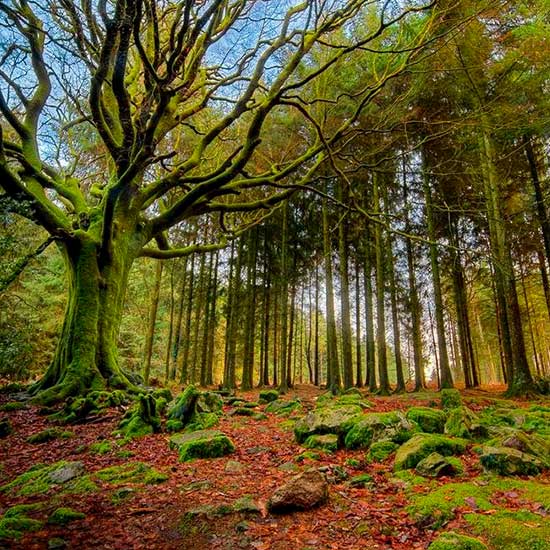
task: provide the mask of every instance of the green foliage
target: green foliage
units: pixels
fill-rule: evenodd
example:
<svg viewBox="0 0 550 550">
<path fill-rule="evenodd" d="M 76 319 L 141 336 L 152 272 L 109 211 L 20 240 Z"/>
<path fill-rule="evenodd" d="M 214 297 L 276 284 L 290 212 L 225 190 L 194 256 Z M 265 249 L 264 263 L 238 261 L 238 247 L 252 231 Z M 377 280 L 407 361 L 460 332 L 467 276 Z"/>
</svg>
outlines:
<svg viewBox="0 0 550 550">
<path fill-rule="evenodd" d="M 19 540 L 25 533 L 39 530 L 42 528 L 43 522 L 28 517 L 29 513 L 40 511 L 43 507 L 42 503 L 34 504 L 20 504 L 8 508 L 0 518 L 0 542 L 12 539 Z"/>
<path fill-rule="evenodd" d="M 486 545 L 474 538 L 451 532 L 449 532 L 440 534 L 437 539 L 430 544 L 427 550 L 488 550 Z"/>
</svg>

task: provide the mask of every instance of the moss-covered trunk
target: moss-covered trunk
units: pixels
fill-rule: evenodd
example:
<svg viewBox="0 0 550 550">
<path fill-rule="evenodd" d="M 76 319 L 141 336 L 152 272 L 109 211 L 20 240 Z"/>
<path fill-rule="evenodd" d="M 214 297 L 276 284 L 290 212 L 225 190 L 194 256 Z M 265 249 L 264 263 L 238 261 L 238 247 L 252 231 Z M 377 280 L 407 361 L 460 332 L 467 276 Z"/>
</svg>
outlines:
<svg viewBox="0 0 550 550">
<path fill-rule="evenodd" d="M 131 243 L 131 231 L 121 231 L 121 236 L 113 240 L 109 255 L 105 257 L 99 253 L 100 240 L 83 231 L 77 231 L 73 240 L 60 245 L 65 260 L 68 283 L 68 300 L 62 329 L 53 361 L 42 379 L 30 389 L 41 402 L 48 403 L 62 400 L 69 396 L 82 395 L 89 391 L 110 388 L 131 389 L 132 385 L 119 366 L 117 356 L 117 343 L 129 271 L 136 256 Z"/>
</svg>

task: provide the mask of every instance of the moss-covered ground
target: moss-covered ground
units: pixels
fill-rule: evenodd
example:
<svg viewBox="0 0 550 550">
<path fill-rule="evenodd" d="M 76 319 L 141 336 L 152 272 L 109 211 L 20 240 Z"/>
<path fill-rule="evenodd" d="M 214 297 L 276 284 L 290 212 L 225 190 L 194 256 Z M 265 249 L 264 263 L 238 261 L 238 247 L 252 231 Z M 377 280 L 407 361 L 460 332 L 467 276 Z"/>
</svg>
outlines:
<svg viewBox="0 0 550 550">
<path fill-rule="evenodd" d="M 93 396 L 101 401 L 101 410 L 93 412 L 92 421 L 58 426 L 34 405 L 15 406 L 10 394 L 0 394 L 0 418 L 9 419 L 13 432 L 0 439 L 0 549 L 112 547 L 166 549 L 188 548 L 201 549 L 249 548 L 277 550 L 315 548 L 419 550 L 448 550 L 449 541 L 459 540 L 461 550 L 547 550 L 550 537 L 550 475 L 547 470 L 535 476 L 502 477 L 483 470 L 479 455 L 486 441 L 496 444 L 507 438 L 523 446 L 522 432 L 541 453 L 550 436 L 550 401 L 510 401 L 490 392 L 453 392 L 442 395 L 433 391 L 387 397 L 373 396 L 362 390 L 336 397 L 304 385 L 286 393 L 239 392 L 223 403 L 223 411 L 198 410 L 217 402 L 214 396 L 199 405 L 198 396 L 191 413 L 172 414 L 172 430 L 185 435 L 199 429 L 217 430 L 232 440 L 235 450 L 228 456 L 179 462 L 177 449 L 169 449 L 169 396 L 155 395 L 155 427 L 129 439 L 120 429 L 124 408 L 132 407 L 119 396 Z M 296 423 L 310 411 L 335 410 L 350 406 L 361 418 L 371 413 L 401 413 L 399 417 L 412 420 L 414 429 L 385 430 L 385 425 L 374 434 L 377 440 L 352 448 L 344 447 L 345 435 L 353 428 L 353 422 L 334 428 L 337 437 L 321 433 L 299 444 L 295 432 Z M 330 501 L 320 509 L 278 516 L 267 513 L 266 503 L 273 491 L 292 476 L 310 468 L 322 469 L 329 483 Z M 407 439 L 424 430 L 440 442 L 452 413 L 454 444 L 447 450 L 437 444 L 427 446 L 427 451 L 442 449 L 459 468 L 457 474 L 440 477 L 423 477 L 413 468 L 395 469 L 396 455 Z M 467 407 L 481 429 L 469 430 L 456 425 L 459 407 Z M 253 416 L 231 414 L 236 408 L 254 412 Z M 83 410 L 84 402 L 73 408 L 74 420 Z M 44 442 L 33 442 L 30 436 L 44 433 Z M 182 396 L 181 388 L 174 388 L 173 396 Z"/>
</svg>

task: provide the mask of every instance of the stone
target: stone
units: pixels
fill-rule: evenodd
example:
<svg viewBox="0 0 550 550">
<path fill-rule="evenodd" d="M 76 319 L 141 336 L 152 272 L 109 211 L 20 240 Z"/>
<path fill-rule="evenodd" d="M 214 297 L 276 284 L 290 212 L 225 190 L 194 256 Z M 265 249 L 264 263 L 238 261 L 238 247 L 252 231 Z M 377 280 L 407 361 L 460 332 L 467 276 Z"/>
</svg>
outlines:
<svg viewBox="0 0 550 550">
<path fill-rule="evenodd" d="M 48 473 L 49 480 L 53 483 L 60 484 L 65 483 L 71 480 L 81 476 L 85 473 L 85 469 L 83 463 L 79 461 L 75 462 L 69 462 L 64 464 L 58 468 Z"/>
<path fill-rule="evenodd" d="M 202 392 L 197 398 L 195 404 L 195 411 L 198 413 L 216 413 L 221 411 L 223 407 L 223 401 L 220 395 L 213 392 Z"/>
<path fill-rule="evenodd" d="M 353 425 L 347 434 L 344 443 L 346 447 L 351 449 L 360 448 L 367 448 L 374 442 L 382 440 L 388 440 L 397 443 L 402 443 L 410 438 L 419 429 L 417 425 L 409 420 L 400 412 L 389 412 L 385 413 L 367 413 L 361 416 Z"/>
<path fill-rule="evenodd" d="M 279 393 L 277 390 L 273 389 L 264 389 L 266 390 L 261 390 L 259 393 L 259 400 L 260 404 L 263 404 L 270 403 L 277 400 L 279 397 Z"/>
<path fill-rule="evenodd" d="M 285 513 L 297 510 L 307 510 L 324 504 L 328 499 L 328 484 L 324 475 L 316 470 L 312 469 L 302 473 L 294 477 L 285 484 L 277 489 L 268 501 L 268 510 L 275 513 Z"/>
<path fill-rule="evenodd" d="M 243 472 L 246 468 L 246 466 L 240 462 L 232 460 L 228 460 L 224 468 L 224 471 L 228 473 L 238 473 Z"/>
<path fill-rule="evenodd" d="M 318 449 L 325 450 L 331 452 L 336 451 L 338 447 L 338 436 L 334 434 L 318 435 L 313 435 L 309 436 L 303 444 L 304 447 L 311 449 Z"/>
<path fill-rule="evenodd" d="M 329 433 L 336 434 L 342 437 L 347 433 L 362 414 L 361 406 L 349 404 L 331 407 L 324 407 L 310 412 L 304 417 L 297 421 L 294 427 L 295 436 L 298 443 L 302 443 L 310 436 L 314 434 L 325 434 Z"/>
<path fill-rule="evenodd" d="M 248 496 L 243 496 L 235 501 L 232 507 L 235 512 L 240 513 L 252 513 L 257 514 L 261 513 L 261 509 L 259 505 L 254 501 L 252 497 Z"/>
<path fill-rule="evenodd" d="M 546 469 L 544 463 L 536 457 L 513 448 L 507 447 L 493 447 L 487 446 L 482 449 L 480 461 L 485 469 L 503 476 L 520 475 L 537 475 Z"/>
<path fill-rule="evenodd" d="M 291 414 L 293 412 L 300 409 L 301 405 L 298 401 L 294 400 L 289 401 L 281 399 L 277 399 L 277 400 L 270 402 L 267 406 L 265 410 L 266 412 L 282 416 Z"/>
<path fill-rule="evenodd" d="M 512 448 L 527 454 L 535 456 L 544 463 L 546 467 L 550 467 L 550 443 L 547 439 L 536 434 L 526 434 L 525 432 L 517 430 L 511 430 L 508 434 L 501 438 L 499 442 L 502 447 Z"/>
<path fill-rule="evenodd" d="M 235 449 L 233 442 L 222 432 L 215 430 L 200 430 L 189 433 L 181 433 L 173 435 L 170 439 L 170 448 L 178 449 L 180 462 L 184 462 L 196 458 L 217 458 L 232 453 Z"/>
<path fill-rule="evenodd" d="M 477 539 L 451 532 L 439 534 L 437 539 L 432 542 L 428 548 L 428 550 L 488 550 L 487 546 Z"/>
<path fill-rule="evenodd" d="M 411 407 L 406 414 L 407 419 L 411 420 L 417 423 L 423 432 L 428 433 L 443 433 L 446 420 L 446 413 L 442 410 L 425 407 Z"/>
<path fill-rule="evenodd" d="M 444 429 L 444 433 L 451 436 L 463 438 L 483 437 L 487 436 L 487 428 L 481 424 L 479 419 L 475 413 L 470 409 L 464 406 L 460 406 L 448 410 L 448 414 Z"/>
<path fill-rule="evenodd" d="M 425 477 L 431 477 L 452 476 L 458 473 L 458 469 L 450 460 L 439 453 L 435 452 L 429 455 L 418 463 L 416 467 L 416 472 Z"/>
<path fill-rule="evenodd" d="M 389 440 L 383 440 L 375 442 L 371 445 L 368 452 L 367 457 L 369 461 L 382 462 L 387 458 L 394 452 L 395 452 L 399 445 Z"/>
<path fill-rule="evenodd" d="M 440 391 L 442 409 L 447 410 L 463 406 L 461 396 L 459 391 L 455 389 L 444 389 Z"/>
<path fill-rule="evenodd" d="M 422 460 L 434 452 L 447 456 L 463 452 L 466 447 L 466 441 L 459 439 L 455 439 L 436 434 L 418 433 L 397 449 L 394 466 L 395 471 L 413 468 Z"/>
</svg>

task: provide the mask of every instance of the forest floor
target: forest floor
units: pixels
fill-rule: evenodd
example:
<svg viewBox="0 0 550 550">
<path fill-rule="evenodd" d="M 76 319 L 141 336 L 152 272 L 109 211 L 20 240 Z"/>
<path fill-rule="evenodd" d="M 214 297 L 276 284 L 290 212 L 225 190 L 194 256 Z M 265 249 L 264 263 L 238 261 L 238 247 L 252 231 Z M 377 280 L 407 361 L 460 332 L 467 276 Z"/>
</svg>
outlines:
<svg viewBox="0 0 550 550">
<path fill-rule="evenodd" d="M 292 431 L 293 419 L 269 414 L 263 419 L 231 415 L 231 407 L 226 405 L 218 428 L 232 439 L 237 450 L 227 457 L 179 462 L 177 450 L 169 450 L 169 434 L 160 433 L 131 440 L 123 445 L 113 434 L 123 412 L 114 409 L 88 423 L 63 427 L 73 433 L 41 444 L 30 444 L 26 438 L 52 426 L 35 405 L 2 413 L 13 425 L 13 433 L 0 440 L 0 486 L 8 483 L 37 464 L 52 464 L 60 460 L 82 462 L 87 473 L 136 461 L 145 463 L 166 476 L 165 481 L 148 485 L 131 481 L 115 485 L 95 479 L 96 488 L 75 494 L 50 487 L 37 494 L 24 495 L 0 489 L 0 515 L 16 504 L 41 504 L 28 509 L 30 517 L 40 520 L 34 531 L 23 533 L 19 539 L 0 541 L 0 548 L 31 549 L 56 548 L 85 549 L 192 549 L 233 550 L 382 549 L 403 550 L 426 549 L 439 532 L 450 531 L 475 535 L 492 548 L 522 549 L 522 546 L 504 545 L 481 528 L 484 520 L 501 520 L 503 514 L 527 528 L 539 530 L 538 538 L 526 550 L 548 550 L 550 543 L 545 534 L 550 532 L 548 503 L 538 499 L 532 483 L 540 487 L 540 494 L 547 498 L 550 487 L 549 472 L 536 477 L 500 478 L 492 493 L 485 490 L 494 482 L 483 473 L 472 443 L 460 457 L 465 470 L 460 476 L 430 479 L 394 474 L 392 456 L 381 462 L 368 462 L 364 450 L 340 450 L 306 458 Z M 314 467 L 326 472 L 330 480 L 329 502 L 319 508 L 280 515 L 267 513 L 266 503 L 274 490 L 298 472 Z M 365 396 L 375 411 L 405 410 L 413 406 L 439 407 L 438 393 L 428 392 L 387 397 Z M 438 493 L 453 508 L 441 522 L 420 521 L 409 507 L 419 496 Z M 474 412 L 503 401 L 496 391 L 462 391 L 462 399 Z M 307 385 L 295 387 L 284 399 L 299 398 L 305 410 L 312 409 L 321 391 Z M 63 526 L 45 521 L 54 509 L 67 506 L 86 515 Z M 256 513 L 236 512 L 230 506 L 246 495 L 260 507 Z M 350 479 L 361 474 L 369 474 L 373 480 L 362 487 L 350 484 Z M 258 401 L 258 391 L 237 394 L 249 401 Z M 441 488 L 459 484 L 462 491 L 443 494 Z M 534 402 L 517 401 L 506 405 L 526 409 Z M 10 401 L 9 396 L 0 395 L 0 406 Z M 482 520 L 474 524 L 468 515 L 474 513 Z M 215 513 L 206 504 L 218 507 Z M 537 403 L 545 408 L 549 401 Z"/>
</svg>

